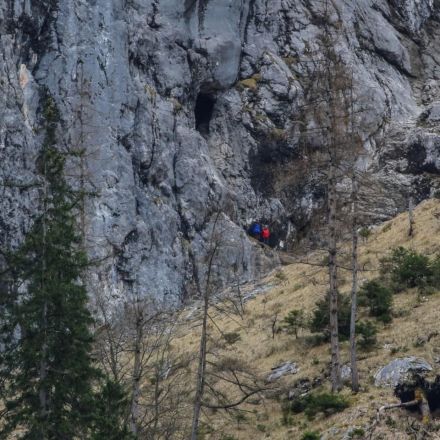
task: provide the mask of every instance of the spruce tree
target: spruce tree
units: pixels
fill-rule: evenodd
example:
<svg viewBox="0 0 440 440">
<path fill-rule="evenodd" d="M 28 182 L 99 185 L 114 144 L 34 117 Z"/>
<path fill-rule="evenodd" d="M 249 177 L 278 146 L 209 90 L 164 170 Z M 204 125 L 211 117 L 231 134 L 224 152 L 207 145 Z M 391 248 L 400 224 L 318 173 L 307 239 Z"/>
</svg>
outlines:
<svg viewBox="0 0 440 440">
<path fill-rule="evenodd" d="M 3 421 L 0 425 L 0 438 L 9 438 L 11 432 L 17 431 L 23 440 L 65 440 L 91 437 L 90 428 L 93 424 L 94 395 L 93 386 L 100 373 L 93 365 L 91 353 L 93 339 L 90 330 L 92 319 L 87 307 L 88 300 L 87 291 L 81 279 L 87 264 L 87 258 L 80 246 L 81 238 L 77 231 L 75 216 L 76 209 L 83 196 L 81 192 L 73 191 L 64 178 L 66 155 L 58 150 L 56 143 L 56 132 L 60 115 L 52 98 L 47 95 L 44 100 L 43 112 L 45 136 L 38 164 L 42 179 L 41 210 L 20 248 L 5 257 L 8 270 L 3 275 L 0 283 L 2 313 L 0 333 L 0 371 L 2 399 L 5 405 Z"/>
<path fill-rule="evenodd" d="M 129 431 L 126 423 L 129 400 L 125 391 L 120 383 L 107 379 L 103 384 L 100 392 L 97 396 L 94 411 L 94 416 L 93 433 L 90 440 L 134 440 L 135 438 Z"/>
</svg>

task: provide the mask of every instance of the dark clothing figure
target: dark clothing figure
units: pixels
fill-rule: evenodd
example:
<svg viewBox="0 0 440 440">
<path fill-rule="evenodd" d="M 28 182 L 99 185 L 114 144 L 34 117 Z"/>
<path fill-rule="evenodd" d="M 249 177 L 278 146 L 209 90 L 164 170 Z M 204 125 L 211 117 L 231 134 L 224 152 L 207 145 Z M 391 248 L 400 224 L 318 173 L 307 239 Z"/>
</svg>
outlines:
<svg viewBox="0 0 440 440">
<path fill-rule="evenodd" d="M 270 235 L 270 231 L 268 227 L 266 226 L 262 229 L 261 236 L 261 241 L 266 244 L 269 244 Z"/>
<path fill-rule="evenodd" d="M 256 239 L 259 240 L 261 235 L 261 226 L 259 223 L 255 222 L 251 225 L 250 231 L 250 235 Z"/>
</svg>

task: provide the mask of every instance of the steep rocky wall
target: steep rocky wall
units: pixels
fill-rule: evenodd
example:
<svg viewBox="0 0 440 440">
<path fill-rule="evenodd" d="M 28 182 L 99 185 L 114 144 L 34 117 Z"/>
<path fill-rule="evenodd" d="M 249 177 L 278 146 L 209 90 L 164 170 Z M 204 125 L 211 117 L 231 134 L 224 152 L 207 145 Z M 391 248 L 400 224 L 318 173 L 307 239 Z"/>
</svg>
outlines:
<svg viewBox="0 0 440 440">
<path fill-rule="evenodd" d="M 46 89 L 54 97 L 61 112 L 59 148 L 85 150 L 84 161 L 71 161 L 71 182 L 76 185 L 81 177 L 97 195 L 88 201 L 84 223 L 90 257 L 102 261 L 92 280 L 99 290 L 116 299 L 132 291 L 173 302 L 194 293 L 196 279 L 203 280 L 203 262 L 217 218 L 216 234 L 222 241 L 216 265 L 221 284 L 254 279 L 277 265 L 277 257 L 248 240 L 244 230 L 254 218 L 272 224 L 274 244 L 306 234 L 313 218 L 320 220 L 324 191 L 316 176 L 296 165 L 299 145 L 294 135 L 303 100 L 305 61 L 322 28 L 323 1 L 271 0 L 5 0 L 0 3 L 0 150 L 2 174 L 0 222 L 2 244 L 17 245 L 38 211 L 39 180 L 34 168 L 41 142 L 41 93 Z M 433 193 L 440 168 L 438 124 L 440 120 L 440 3 L 433 0 L 336 0 L 331 3 L 331 25 L 341 19 L 345 26 L 337 47 L 354 73 L 358 106 L 370 109 L 362 114 L 362 136 L 367 157 L 364 164 L 374 170 L 378 184 L 387 192 L 374 206 L 376 218 L 389 216 L 405 207 L 410 190 L 420 199 Z"/>
</svg>

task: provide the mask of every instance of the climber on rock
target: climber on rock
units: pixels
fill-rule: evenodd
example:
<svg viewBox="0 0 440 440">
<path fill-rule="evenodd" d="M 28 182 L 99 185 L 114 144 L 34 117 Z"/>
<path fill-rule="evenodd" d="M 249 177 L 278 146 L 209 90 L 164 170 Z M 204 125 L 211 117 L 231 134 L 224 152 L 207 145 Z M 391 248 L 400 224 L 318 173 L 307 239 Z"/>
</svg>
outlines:
<svg viewBox="0 0 440 440">
<path fill-rule="evenodd" d="M 258 222 L 254 222 L 251 226 L 249 232 L 252 237 L 258 240 L 260 240 L 261 232 L 261 226 Z"/>
<path fill-rule="evenodd" d="M 266 244 L 268 245 L 269 244 L 270 232 L 269 227 L 266 225 L 265 225 L 262 230 L 261 233 L 261 241 Z"/>
</svg>

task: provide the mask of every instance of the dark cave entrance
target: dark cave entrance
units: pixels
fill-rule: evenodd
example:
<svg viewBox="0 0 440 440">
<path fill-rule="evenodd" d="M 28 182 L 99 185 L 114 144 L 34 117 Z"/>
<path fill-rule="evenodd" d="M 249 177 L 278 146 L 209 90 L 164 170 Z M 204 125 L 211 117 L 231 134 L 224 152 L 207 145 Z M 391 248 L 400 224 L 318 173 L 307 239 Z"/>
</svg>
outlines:
<svg viewBox="0 0 440 440">
<path fill-rule="evenodd" d="M 432 417 L 437 419 L 440 418 L 440 376 L 438 376 L 433 383 L 423 378 L 418 378 L 412 383 L 398 385 L 395 389 L 395 395 L 399 398 L 402 403 L 409 402 L 415 399 L 415 390 L 418 388 L 422 389 L 428 402 Z M 407 410 L 411 413 L 415 415 L 419 414 L 419 408 L 415 406 L 413 407 L 408 407 Z"/>
<path fill-rule="evenodd" d="M 209 130 L 210 123 L 213 113 L 214 107 L 216 100 L 214 95 L 212 94 L 200 92 L 196 99 L 195 110 L 195 121 L 196 129 L 203 135 L 209 135 Z"/>
</svg>

